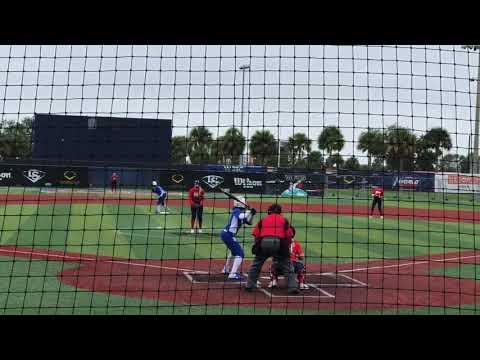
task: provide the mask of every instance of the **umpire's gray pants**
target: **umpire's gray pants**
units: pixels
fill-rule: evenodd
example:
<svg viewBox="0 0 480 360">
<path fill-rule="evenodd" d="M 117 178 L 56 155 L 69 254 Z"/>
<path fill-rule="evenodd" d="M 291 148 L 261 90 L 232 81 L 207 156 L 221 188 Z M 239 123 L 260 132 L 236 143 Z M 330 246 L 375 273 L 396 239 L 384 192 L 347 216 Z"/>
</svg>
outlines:
<svg viewBox="0 0 480 360">
<path fill-rule="evenodd" d="M 291 263 L 289 254 L 287 255 L 280 254 L 280 250 L 278 248 L 271 252 L 269 251 L 272 249 L 265 249 L 264 250 L 262 246 L 259 254 L 255 255 L 254 259 L 249 269 L 246 287 L 249 288 L 253 288 L 257 287 L 257 281 L 260 273 L 262 269 L 264 263 L 269 257 L 273 257 L 273 265 L 275 268 L 277 273 L 286 275 L 288 279 L 288 283 L 287 287 L 289 292 L 295 291 L 298 289 L 298 285 L 296 275 L 293 267 Z"/>
</svg>

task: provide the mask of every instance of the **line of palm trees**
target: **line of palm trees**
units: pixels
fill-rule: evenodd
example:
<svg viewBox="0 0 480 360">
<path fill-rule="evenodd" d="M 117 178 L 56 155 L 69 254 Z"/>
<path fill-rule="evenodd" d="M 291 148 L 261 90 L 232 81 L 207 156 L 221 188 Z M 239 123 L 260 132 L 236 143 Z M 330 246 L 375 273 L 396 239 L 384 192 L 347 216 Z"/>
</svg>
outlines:
<svg viewBox="0 0 480 360">
<path fill-rule="evenodd" d="M 367 129 L 360 134 L 357 144 L 357 149 L 365 153 L 368 159 L 368 165 L 361 165 L 355 155 L 344 160 L 340 153 L 345 145 L 345 139 L 340 129 L 334 126 L 328 126 L 323 129 L 317 139 L 318 151 L 312 149 L 312 140 L 304 133 L 295 133 L 279 145 L 273 134 L 267 129 L 256 130 L 248 142 L 249 153 L 256 165 L 276 166 L 278 157 L 278 149 L 280 148 L 280 166 L 317 169 L 322 168 L 340 168 L 352 170 L 367 169 L 379 170 L 383 169 L 437 171 L 448 171 L 469 172 L 470 155 L 466 157 L 455 154 L 443 154 L 452 148 L 452 142 L 448 130 L 439 127 L 431 129 L 421 136 L 417 136 L 408 128 L 393 126 L 383 129 Z M 192 129 L 187 136 L 176 136 L 172 138 L 172 162 L 183 163 L 188 155 L 192 164 L 218 163 L 223 164 L 237 164 L 247 145 L 247 141 L 238 128 L 234 127 L 228 129 L 225 134 L 214 139 L 212 134 L 206 127 L 200 126 Z"/>
<path fill-rule="evenodd" d="M 452 141 L 448 131 L 440 127 L 432 128 L 420 136 L 415 135 L 410 129 L 393 126 L 383 129 L 367 129 L 361 133 L 356 144 L 357 149 L 365 153 L 368 159 L 368 164 L 362 166 L 354 155 L 345 160 L 340 154 L 345 145 L 345 139 L 339 127 L 329 126 L 324 128 L 317 139 L 318 150 L 312 149 L 312 140 L 304 133 L 295 133 L 279 145 L 273 134 L 267 129 L 256 130 L 248 142 L 249 155 L 254 158 L 257 165 L 276 166 L 280 147 L 280 166 L 317 169 L 324 167 L 331 168 L 340 168 L 352 170 L 365 169 L 381 170 L 386 169 L 435 171 L 470 172 L 472 153 L 465 156 L 446 152 L 452 149 Z M 194 127 L 187 136 L 176 136 L 172 138 L 172 162 L 179 164 L 184 163 L 188 154 L 193 164 L 217 163 L 224 164 L 237 164 L 247 145 L 247 141 L 238 127 L 229 128 L 224 135 L 215 139 L 207 127 Z M 5 122 L 0 130 L 0 158 L 28 158 L 31 154 L 31 134 L 32 118 L 27 117 L 19 121 Z"/>
<path fill-rule="evenodd" d="M 192 129 L 187 136 L 176 136 L 172 138 L 172 162 L 177 163 L 183 163 L 188 155 L 193 164 L 215 163 L 225 163 L 236 164 L 245 150 L 247 141 L 238 128 L 233 127 L 228 129 L 225 134 L 214 139 L 212 134 L 206 127 L 200 126 Z M 286 166 L 318 168 L 324 165 L 324 155 L 319 151 L 312 151 L 312 141 L 303 133 L 295 133 L 285 142 L 278 143 L 273 134 L 266 128 L 255 132 L 248 141 L 249 155 L 254 158 L 255 164 L 260 165 L 272 166 L 277 164 L 279 147 L 281 165 Z M 339 129 L 334 127 L 329 127 L 324 129 L 319 139 L 319 149 L 325 151 L 330 155 L 327 160 L 335 162 L 342 157 L 338 153 L 344 147 L 345 141 Z"/>
</svg>

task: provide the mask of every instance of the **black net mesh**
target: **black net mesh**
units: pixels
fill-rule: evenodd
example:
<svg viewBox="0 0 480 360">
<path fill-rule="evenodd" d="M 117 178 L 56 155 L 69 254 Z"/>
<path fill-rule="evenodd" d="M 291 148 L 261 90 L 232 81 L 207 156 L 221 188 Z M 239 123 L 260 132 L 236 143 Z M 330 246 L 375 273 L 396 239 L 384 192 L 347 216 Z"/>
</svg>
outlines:
<svg viewBox="0 0 480 360">
<path fill-rule="evenodd" d="M 476 228 L 480 180 L 478 160 L 479 88 L 479 46 L 317 46 L 212 46 L 11 46 L 0 46 L 0 314 L 477 314 L 480 291 Z M 277 238 L 278 250 L 267 253 L 265 238 Z M 272 215 L 271 204 L 281 205 L 281 214 Z"/>
</svg>

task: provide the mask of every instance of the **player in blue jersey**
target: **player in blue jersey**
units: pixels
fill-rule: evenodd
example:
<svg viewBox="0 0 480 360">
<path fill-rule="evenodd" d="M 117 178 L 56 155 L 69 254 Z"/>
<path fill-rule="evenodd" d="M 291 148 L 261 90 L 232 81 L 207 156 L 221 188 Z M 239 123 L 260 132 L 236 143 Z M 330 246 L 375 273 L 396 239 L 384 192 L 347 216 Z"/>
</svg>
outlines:
<svg viewBox="0 0 480 360">
<path fill-rule="evenodd" d="M 152 192 L 158 195 L 158 197 L 156 209 L 156 214 L 168 214 L 168 208 L 166 207 L 166 203 L 167 193 L 163 188 L 158 185 L 156 181 L 152 181 Z"/>
<path fill-rule="evenodd" d="M 242 247 L 236 238 L 236 235 L 243 224 L 252 224 L 252 219 L 256 212 L 256 209 L 246 210 L 246 202 L 243 197 L 239 197 L 240 202 L 235 200 L 229 217 L 228 222 L 221 232 L 220 237 L 232 254 L 228 256 L 225 266 L 223 269 L 223 273 L 228 275 L 228 280 L 241 280 L 239 270 L 244 257 L 244 252 Z"/>
</svg>

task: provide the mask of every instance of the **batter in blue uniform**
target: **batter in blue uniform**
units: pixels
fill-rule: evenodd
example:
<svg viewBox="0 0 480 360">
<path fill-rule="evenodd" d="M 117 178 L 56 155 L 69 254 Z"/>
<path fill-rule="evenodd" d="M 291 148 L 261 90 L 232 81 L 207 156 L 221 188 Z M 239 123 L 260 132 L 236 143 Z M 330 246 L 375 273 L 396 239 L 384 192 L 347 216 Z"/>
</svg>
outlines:
<svg viewBox="0 0 480 360">
<path fill-rule="evenodd" d="M 168 214 L 168 208 L 166 207 L 166 203 L 167 193 L 162 187 L 158 185 L 156 181 L 152 181 L 152 192 L 158 195 L 158 197 L 156 209 L 156 214 Z"/>
<path fill-rule="evenodd" d="M 256 212 L 256 209 L 245 210 L 246 207 L 244 198 L 239 197 L 239 201 L 234 201 L 234 207 L 233 207 L 229 217 L 228 222 L 221 232 L 220 237 L 232 254 L 228 256 L 226 263 L 223 269 L 223 273 L 228 275 L 228 280 L 241 280 L 239 270 L 244 257 L 244 252 L 242 247 L 236 238 L 236 235 L 243 224 L 251 224 L 252 219 Z"/>
</svg>

